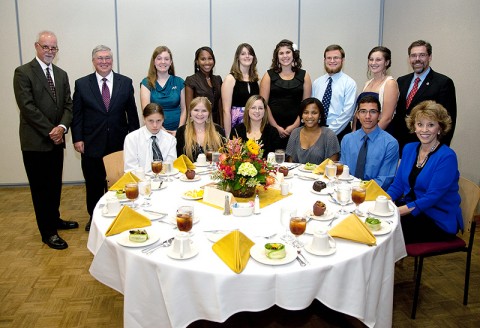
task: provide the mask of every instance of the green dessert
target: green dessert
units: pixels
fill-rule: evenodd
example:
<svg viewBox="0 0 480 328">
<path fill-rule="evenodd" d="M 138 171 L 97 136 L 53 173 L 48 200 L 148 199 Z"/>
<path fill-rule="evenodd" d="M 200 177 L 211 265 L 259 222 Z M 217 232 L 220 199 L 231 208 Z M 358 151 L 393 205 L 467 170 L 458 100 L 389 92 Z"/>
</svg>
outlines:
<svg viewBox="0 0 480 328">
<path fill-rule="evenodd" d="M 379 219 L 371 217 L 367 217 L 367 218 L 365 221 L 366 224 L 368 228 L 372 231 L 377 231 L 381 229 L 381 222 Z"/>
<path fill-rule="evenodd" d="M 307 170 L 311 170 L 313 171 L 317 166 L 316 164 L 307 162 L 304 166 L 304 169 Z"/>
<path fill-rule="evenodd" d="M 129 233 L 129 240 L 136 243 L 142 243 L 148 240 L 149 238 L 148 233 L 143 229 L 139 229 L 135 230 L 130 230 Z"/>
<path fill-rule="evenodd" d="M 265 244 L 265 253 L 268 258 L 273 259 L 281 259 L 286 257 L 286 254 L 285 245 L 280 243 L 269 243 Z"/>
</svg>

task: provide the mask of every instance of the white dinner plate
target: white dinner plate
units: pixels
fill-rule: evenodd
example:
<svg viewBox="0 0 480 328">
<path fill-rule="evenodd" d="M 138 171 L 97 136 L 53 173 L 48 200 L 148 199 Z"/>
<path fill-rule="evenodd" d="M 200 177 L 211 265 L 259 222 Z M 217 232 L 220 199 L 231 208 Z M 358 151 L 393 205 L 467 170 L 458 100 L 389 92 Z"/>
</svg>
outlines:
<svg viewBox="0 0 480 328">
<path fill-rule="evenodd" d="M 303 172 L 308 172 L 312 173 L 317 166 L 313 167 L 311 170 L 305 169 L 305 164 L 303 164 L 299 166 L 298 169 L 299 170 Z"/>
<path fill-rule="evenodd" d="M 326 251 L 321 251 L 312 249 L 311 247 L 311 243 L 309 243 L 305 245 L 304 248 L 308 253 L 319 256 L 326 256 L 334 254 L 336 251 L 336 247 L 330 247 L 330 249 Z"/>
<path fill-rule="evenodd" d="M 150 245 L 154 243 L 160 239 L 160 235 L 155 231 L 153 229 L 141 228 L 139 229 L 144 229 L 147 231 L 149 238 L 145 242 L 141 243 L 133 242 L 129 240 L 129 238 L 130 230 L 137 230 L 135 229 L 130 229 L 128 230 L 123 232 L 116 237 L 116 242 L 120 245 L 127 247 L 144 247 Z"/>
<path fill-rule="evenodd" d="M 312 210 L 307 211 L 306 216 L 314 220 L 321 221 L 330 221 L 333 217 L 335 214 L 336 213 L 332 211 L 327 209 L 324 213 L 324 214 L 320 216 L 316 216 L 314 215 Z"/>
<path fill-rule="evenodd" d="M 180 258 L 180 254 L 173 251 L 173 247 L 170 247 L 168 251 L 167 250 L 167 255 L 171 258 L 177 260 L 184 260 L 189 259 L 197 255 L 199 252 L 198 248 L 193 244 L 191 244 L 191 250 L 188 254 L 184 254 L 184 256 Z"/>
<path fill-rule="evenodd" d="M 207 162 L 202 164 L 201 164 L 197 162 L 192 163 L 197 167 L 206 167 L 210 165 L 211 164 Z"/>
<path fill-rule="evenodd" d="M 383 213 L 384 212 L 379 212 L 375 211 L 374 207 L 373 207 L 368 210 L 368 211 L 370 214 L 381 217 L 388 217 L 394 215 L 395 211 L 389 207 L 390 209 L 390 211 Z"/>
<path fill-rule="evenodd" d="M 392 228 L 391 224 L 387 222 L 383 221 L 381 223 L 381 227 L 380 229 L 375 231 L 371 231 L 373 235 L 377 235 L 375 236 L 387 234 L 391 232 Z"/>
<path fill-rule="evenodd" d="M 351 181 L 355 179 L 356 178 L 352 175 L 351 175 L 348 177 L 338 176 L 338 180 L 345 181 Z"/>
<path fill-rule="evenodd" d="M 263 264 L 270 265 L 283 265 L 294 261 L 297 256 L 297 252 L 293 246 L 284 243 L 286 252 L 286 257 L 282 259 L 271 259 L 266 256 L 265 251 L 264 243 L 261 244 L 257 243 L 250 249 L 250 254 L 253 259 Z"/>
<path fill-rule="evenodd" d="M 171 176 L 175 175 L 179 173 L 179 170 L 175 168 L 172 168 L 172 172 L 168 173 L 159 173 L 158 176 L 163 177 Z"/>
<path fill-rule="evenodd" d="M 181 175 L 183 176 L 180 176 L 179 180 L 181 181 L 188 182 L 193 182 L 198 181 L 202 178 L 201 177 L 197 175 L 193 178 L 195 179 L 188 179 L 185 175 Z"/>
<path fill-rule="evenodd" d="M 334 189 L 330 187 L 327 187 L 319 191 L 314 191 L 316 190 L 311 189 L 311 192 L 318 195 L 327 195 L 334 192 Z"/>
</svg>

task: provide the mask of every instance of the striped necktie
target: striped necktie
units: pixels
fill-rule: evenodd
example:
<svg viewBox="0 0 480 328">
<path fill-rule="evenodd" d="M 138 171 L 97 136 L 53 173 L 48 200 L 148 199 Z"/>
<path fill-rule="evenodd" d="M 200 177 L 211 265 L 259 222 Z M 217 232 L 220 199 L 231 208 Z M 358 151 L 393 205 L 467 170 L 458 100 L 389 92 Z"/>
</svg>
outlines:
<svg viewBox="0 0 480 328">
<path fill-rule="evenodd" d="M 53 95 L 53 97 L 56 103 L 57 98 L 56 97 L 56 89 L 53 80 L 49 71 L 49 67 L 47 67 L 46 70 L 46 76 L 48 84 Z"/>
<path fill-rule="evenodd" d="M 408 109 L 411 103 L 413 98 L 417 92 L 418 90 L 418 86 L 421 78 L 417 77 L 414 82 L 414 84 L 411 91 L 410 92 L 407 97 L 406 104 L 406 108 Z"/>
<path fill-rule="evenodd" d="M 152 142 L 152 146 L 153 160 L 156 161 L 163 161 L 163 157 L 160 150 L 158 145 L 156 141 L 157 139 L 157 137 L 155 136 L 151 136 Z"/>
</svg>

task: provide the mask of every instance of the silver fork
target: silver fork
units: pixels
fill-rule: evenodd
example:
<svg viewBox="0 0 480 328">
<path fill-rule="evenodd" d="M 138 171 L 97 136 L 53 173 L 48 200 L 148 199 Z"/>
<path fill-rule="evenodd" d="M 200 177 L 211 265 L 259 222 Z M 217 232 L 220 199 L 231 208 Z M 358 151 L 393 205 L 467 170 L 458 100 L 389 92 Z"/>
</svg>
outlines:
<svg viewBox="0 0 480 328">
<path fill-rule="evenodd" d="M 158 249 L 163 247 L 167 247 L 171 246 L 172 243 L 174 239 L 174 237 L 173 237 L 169 239 L 168 239 L 157 245 L 148 249 L 143 249 L 142 252 L 148 255 L 150 255 Z"/>
</svg>

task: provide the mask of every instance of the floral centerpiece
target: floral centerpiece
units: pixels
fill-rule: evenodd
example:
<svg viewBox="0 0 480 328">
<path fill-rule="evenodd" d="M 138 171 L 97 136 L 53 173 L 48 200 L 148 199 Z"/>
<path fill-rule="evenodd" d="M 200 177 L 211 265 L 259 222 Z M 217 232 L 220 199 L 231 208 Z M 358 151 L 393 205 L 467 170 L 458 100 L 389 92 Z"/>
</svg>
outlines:
<svg viewBox="0 0 480 328">
<path fill-rule="evenodd" d="M 241 197 L 245 198 L 253 196 L 257 185 L 264 185 L 266 189 L 268 183 L 267 178 L 269 173 L 275 169 L 262 158 L 263 152 L 262 145 L 253 140 L 249 140 L 243 143 L 241 138 L 236 138 L 228 140 L 220 151 L 221 153 L 217 166 L 218 170 L 212 174 L 212 178 L 219 181 L 218 184 L 220 189 L 231 192 L 236 197 Z"/>
</svg>

